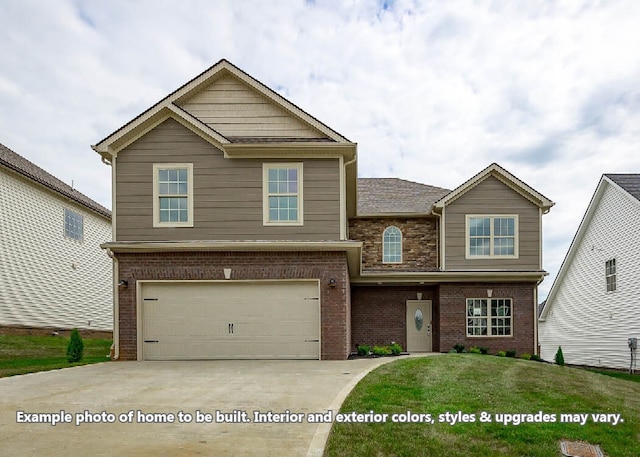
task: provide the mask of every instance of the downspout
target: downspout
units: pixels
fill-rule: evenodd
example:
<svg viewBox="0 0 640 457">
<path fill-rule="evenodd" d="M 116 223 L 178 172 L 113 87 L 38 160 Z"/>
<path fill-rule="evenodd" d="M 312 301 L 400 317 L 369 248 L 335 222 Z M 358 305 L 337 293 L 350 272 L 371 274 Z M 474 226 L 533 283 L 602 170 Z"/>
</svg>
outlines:
<svg viewBox="0 0 640 457">
<path fill-rule="evenodd" d="M 118 260 L 110 249 L 106 249 L 107 255 L 112 259 L 113 273 L 113 341 L 110 350 L 110 356 L 111 360 L 119 360 L 119 307 L 118 264 Z"/>
<path fill-rule="evenodd" d="M 357 160 L 357 152 L 355 152 L 353 159 L 343 163 L 343 168 L 342 173 L 343 179 L 343 183 L 341 183 L 341 187 L 343 187 L 344 191 L 343 195 L 344 213 L 344 217 L 345 235 L 344 239 L 349 240 L 349 223 L 346 208 L 347 203 L 346 201 L 347 197 L 346 192 L 346 178 L 347 172 L 346 170 L 348 165 L 354 164 Z M 357 212 L 357 197 L 356 199 L 356 214 Z M 356 196 L 357 194 L 357 183 L 356 184 Z M 357 181 L 357 175 L 355 180 Z"/>
</svg>

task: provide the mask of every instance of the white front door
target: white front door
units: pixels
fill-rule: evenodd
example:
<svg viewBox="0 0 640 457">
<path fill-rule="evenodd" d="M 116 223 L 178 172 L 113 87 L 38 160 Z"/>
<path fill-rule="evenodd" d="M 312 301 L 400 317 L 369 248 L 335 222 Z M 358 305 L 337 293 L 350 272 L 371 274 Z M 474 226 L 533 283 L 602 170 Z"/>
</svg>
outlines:
<svg viewBox="0 0 640 457">
<path fill-rule="evenodd" d="M 432 352 L 432 304 L 431 300 L 407 300 L 406 305 L 407 352 Z"/>
</svg>

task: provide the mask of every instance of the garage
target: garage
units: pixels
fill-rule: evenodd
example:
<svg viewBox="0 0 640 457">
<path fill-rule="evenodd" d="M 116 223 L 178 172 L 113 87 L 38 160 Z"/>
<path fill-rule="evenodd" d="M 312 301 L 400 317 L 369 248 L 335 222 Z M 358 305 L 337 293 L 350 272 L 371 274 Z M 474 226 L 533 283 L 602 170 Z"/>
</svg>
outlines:
<svg viewBox="0 0 640 457">
<path fill-rule="evenodd" d="M 144 281 L 139 283 L 141 316 L 139 340 L 142 360 L 234 359 L 320 359 L 320 313 L 319 282 L 315 280 L 283 281 L 266 281 Z"/>
</svg>

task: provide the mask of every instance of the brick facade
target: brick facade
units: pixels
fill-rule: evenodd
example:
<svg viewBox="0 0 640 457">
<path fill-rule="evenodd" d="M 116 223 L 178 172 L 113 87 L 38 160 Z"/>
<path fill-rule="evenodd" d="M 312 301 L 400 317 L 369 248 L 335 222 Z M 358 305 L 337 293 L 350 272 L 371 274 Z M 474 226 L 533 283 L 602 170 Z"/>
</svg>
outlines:
<svg viewBox="0 0 640 457">
<path fill-rule="evenodd" d="M 363 270 L 368 271 L 434 271 L 438 269 L 437 218 L 358 218 L 349 220 L 349 239 L 363 242 L 362 256 L 363 260 Z M 382 262 L 382 238 L 384 230 L 390 226 L 396 226 L 402 232 L 402 246 L 403 262 L 399 264 L 386 264 Z"/>
<path fill-rule="evenodd" d="M 434 323 L 436 322 L 437 294 L 437 286 L 430 287 L 422 286 L 354 286 L 352 290 L 351 319 L 352 330 L 351 349 L 354 353 L 358 344 L 375 345 L 388 345 L 392 342 L 399 343 L 406 351 L 406 300 L 417 300 L 417 293 L 422 293 L 422 300 L 432 300 L 432 318 Z M 433 351 L 438 351 L 439 334 L 435 332 L 436 325 L 432 333 Z"/>
<path fill-rule="evenodd" d="M 232 268 L 232 280 L 303 279 L 320 279 L 321 319 L 321 358 L 338 360 L 347 359 L 351 342 L 350 327 L 350 283 L 345 253 L 339 252 L 167 252 L 163 253 L 118 253 L 119 278 L 128 281 L 129 287 L 119 289 L 119 336 L 121 360 L 137 360 L 136 280 L 224 280 L 224 268 Z M 338 284 L 333 288 L 326 286 L 332 277 Z"/>
<path fill-rule="evenodd" d="M 434 318 L 434 324 L 439 321 L 440 351 L 447 352 L 457 344 L 464 344 L 468 350 L 471 346 L 486 347 L 493 353 L 502 350 L 516 350 L 518 354 L 527 353 L 532 354 L 536 353 L 534 333 L 534 292 L 536 287 L 536 283 L 445 283 L 440 285 L 439 292 L 439 319 Z M 492 298 L 512 298 L 512 337 L 466 337 L 466 298 L 487 298 L 487 289 L 492 289 Z"/>
</svg>

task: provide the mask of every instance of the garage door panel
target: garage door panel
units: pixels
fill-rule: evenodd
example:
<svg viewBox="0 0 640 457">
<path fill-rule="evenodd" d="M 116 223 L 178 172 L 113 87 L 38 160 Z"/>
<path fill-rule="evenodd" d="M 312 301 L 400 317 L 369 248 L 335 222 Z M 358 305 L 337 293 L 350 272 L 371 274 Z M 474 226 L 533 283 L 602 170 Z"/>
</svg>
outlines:
<svg viewBox="0 0 640 457">
<path fill-rule="evenodd" d="M 237 358 L 319 358 L 319 329 L 320 315 L 318 281 L 272 282 L 259 282 L 246 283 L 176 282 L 144 283 L 142 287 L 143 342 L 143 358 L 149 360 Z"/>
</svg>

